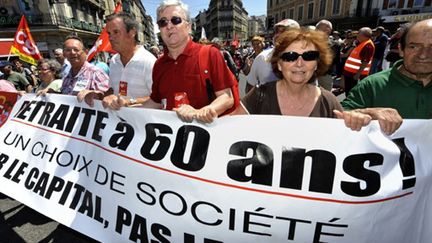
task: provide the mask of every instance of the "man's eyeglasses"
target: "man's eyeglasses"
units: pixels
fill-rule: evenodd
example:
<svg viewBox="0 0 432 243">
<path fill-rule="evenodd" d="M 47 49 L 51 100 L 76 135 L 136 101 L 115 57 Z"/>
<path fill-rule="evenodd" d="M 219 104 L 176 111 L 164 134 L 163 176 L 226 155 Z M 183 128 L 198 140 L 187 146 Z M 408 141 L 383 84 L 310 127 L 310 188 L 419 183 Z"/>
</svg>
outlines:
<svg viewBox="0 0 432 243">
<path fill-rule="evenodd" d="M 317 51 L 308 51 L 301 54 L 300 54 L 296 52 L 286 52 L 282 54 L 280 58 L 285 62 L 293 62 L 297 60 L 300 56 L 306 61 L 310 61 L 317 60 L 319 57 L 319 52 Z"/>
<path fill-rule="evenodd" d="M 173 25 L 177 25 L 181 23 L 182 23 L 182 18 L 180 17 L 174 16 L 169 20 L 166 18 L 161 18 L 161 19 L 157 21 L 157 23 L 160 29 L 161 28 L 166 27 L 169 23 L 170 21 Z"/>
<path fill-rule="evenodd" d="M 83 49 L 73 48 L 64 48 L 64 52 L 72 52 L 72 51 L 76 53 L 80 53 L 82 50 Z"/>
</svg>

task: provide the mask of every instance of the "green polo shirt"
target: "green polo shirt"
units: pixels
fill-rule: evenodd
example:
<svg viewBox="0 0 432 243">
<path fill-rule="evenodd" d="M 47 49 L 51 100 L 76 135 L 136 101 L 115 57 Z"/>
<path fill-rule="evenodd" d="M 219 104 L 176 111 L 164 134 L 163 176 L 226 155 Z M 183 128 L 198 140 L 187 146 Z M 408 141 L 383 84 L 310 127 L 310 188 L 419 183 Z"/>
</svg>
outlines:
<svg viewBox="0 0 432 243">
<path fill-rule="evenodd" d="M 404 61 L 400 60 L 391 68 L 367 77 L 359 82 L 349 93 L 347 98 L 341 102 L 342 106 L 345 110 L 352 110 L 357 109 L 378 107 L 395 108 L 404 119 L 428 119 L 432 118 L 432 82 L 424 87 L 422 82 L 407 77 L 399 72 L 398 68 Z"/>
<path fill-rule="evenodd" d="M 12 83 L 14 84 L 15 88 L 19 91 L 25 91 L 27 86 L 30 85 L 30 84 L 23 74 L 21 74 L 16 72 L 12 72 L 10 75 L 6 76 L 6 79 Z"/>
</svg>

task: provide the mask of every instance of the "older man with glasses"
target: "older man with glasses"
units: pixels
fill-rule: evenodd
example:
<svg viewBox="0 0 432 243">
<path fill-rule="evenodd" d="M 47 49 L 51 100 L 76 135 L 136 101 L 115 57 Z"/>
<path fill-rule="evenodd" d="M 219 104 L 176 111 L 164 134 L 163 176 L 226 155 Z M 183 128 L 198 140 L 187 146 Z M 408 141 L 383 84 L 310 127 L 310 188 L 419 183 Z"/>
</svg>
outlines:
<svg viewBox="0 0 432 243">
<path fill-rule="evenodd" d="M 91 64 L 86 61 L 87 56 L 83 42 L 79 37 L 75 36 L 67 36 L 64 45 L 64 54 L 67 59 L 71 64 L 71 68 L 68 74 L 63 78 L 63 82 L 61 90 L 61 94 L 77 95 L 81 91 L 86 89 L 91 90 L 107 91 L 109 87 L 109 79 L 107 75 L 99 68 Z M 47 92 L 53 92 L 52 90 Z"/>
<path fill-rule="evenodd" d="M 153 81 L 152 92 L 149 99 L 143 103 L 143 107 L 172 110 L 176 111 L 178 116 L 183 120 L 188 121 L 196 120 L 202 122 L 212 122 L 213 119 L 224 113 L 234 105 L 234 98 L 232 90 L 236 82 L 226 64 L 219 50 L 215 47 L 210 47 L 209 54 L 209 72 L 212 91 L 209 91 L 209 86 L 201 80 L 200 74 L 199 55 L 202 45 L 193 42 L 190 35 L 191 31 L 191 23 L 190 16 L 187 5 L 180 1 L 172 0 L 166 0 L 157 8 L 157 23 L 163 40 L 166 47 L 163 54 L 156 62 L 153 69 Z M 210 98 L 210 95 L 214 96 L 214 100 Z"/>
</svg>

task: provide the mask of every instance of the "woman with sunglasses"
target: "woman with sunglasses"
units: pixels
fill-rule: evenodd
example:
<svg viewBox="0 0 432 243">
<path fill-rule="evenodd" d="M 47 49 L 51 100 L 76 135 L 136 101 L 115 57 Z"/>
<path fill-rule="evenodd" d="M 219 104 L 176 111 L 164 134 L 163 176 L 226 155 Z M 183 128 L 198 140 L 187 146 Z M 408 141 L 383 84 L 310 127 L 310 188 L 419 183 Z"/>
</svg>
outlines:
<svg viewBox="0 0 432 243">
<path fill-rule="evenodd" d="M 371 119 L 369 116 L 350 112 L 342 112 L 342 108 L 337 99 L 332 93 L 324 89 L 317 87 L 317 83 L 316 78 L 320 75 L 324 75 L 332 63 L 333 56 L 326 37 L 322 32 L 318 31 L 303 29 L 292 29 L 283 33 L 276 39 L 274 51 L 271 60 L 272 67 L 275 75 L 281 79 L 276 82 L 268 83 L 252 90 L 241 100 L 242 104 L 232 114 L 260 114 L 283 115 L 313 117 L 344 118 L 348 127 L 354 130 L 360 130 L 362 126 L 367 125 Z"/>
</svg>

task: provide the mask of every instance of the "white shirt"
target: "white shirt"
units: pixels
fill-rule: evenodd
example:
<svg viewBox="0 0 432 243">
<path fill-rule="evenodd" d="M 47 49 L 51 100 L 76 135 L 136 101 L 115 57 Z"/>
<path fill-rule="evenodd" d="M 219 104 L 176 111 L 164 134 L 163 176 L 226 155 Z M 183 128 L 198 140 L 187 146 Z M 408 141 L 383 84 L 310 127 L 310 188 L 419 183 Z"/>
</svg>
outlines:
<svg viewBox="0 0 432 243">
<path fill-rule="evenodd" d="M 156 60 L 155 56 L 148 51 L 142 46 L 140 46 L 131 59 L 124 67 L 120 58 L 120 54 L 115 54 L 110 62 L 110 75 L 109 73 L 110 81 L 110 85 L 113 90 L 115 95 L 119 94 L 119 89 L 120 81 L 124 81 L 127 82 L 127 97 L 135 98 L 148 96 L 150 95 L 153 81 L 152 78 L 152 72 L 154 64 Z"/>
<path fill-rule="evenodd" d="M 273 48 L 269 48 L 265 50 L 264 50 L 259 54 L 255 58 L 252 65 L 250 72 L 247 76 L 247 81 L 250 85 L 254 86 L 259 85 L 270 82 L 276 81 L 280 78 L 277 78 L 272 69 L 270 61 L 271 58 L 273 53 Z"/>
</svg>

